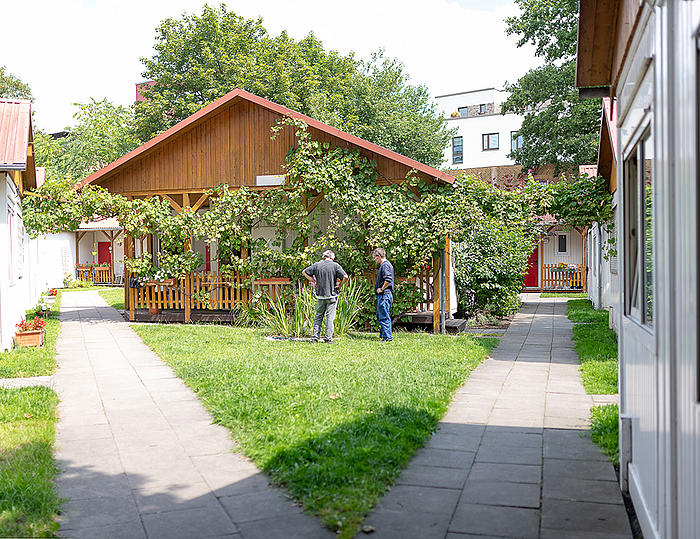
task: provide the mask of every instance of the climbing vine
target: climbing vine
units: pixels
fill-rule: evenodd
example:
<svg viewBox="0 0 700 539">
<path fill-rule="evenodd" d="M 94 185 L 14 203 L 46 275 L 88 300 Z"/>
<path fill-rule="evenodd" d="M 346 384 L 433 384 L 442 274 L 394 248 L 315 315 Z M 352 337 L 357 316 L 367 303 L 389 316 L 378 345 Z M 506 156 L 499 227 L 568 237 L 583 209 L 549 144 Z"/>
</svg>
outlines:
<svg viewBox="0 0 700 539">
<path fill-rule="evenodd" d="M 499 250 L 508 249 L 508 238 L 519 239 L 511 256 L 498 264 L 510 264 L 509 279 L 515 283 L 525 269 L 523 242 L 530 242 L 539 232 L 536 216 L 547 212 L 550 206 L 563 213 L 568 203 L 555 201 L 552 190 L 533 181 L 514 191 L 503 191 L 467 176 L 459 176 L 453 185 L 423 180 L 412 170 L 403 181 L 393 182 L 381 177 L 376 164 L 354 149 L 338 147 L 313 139 L 305 123 L 285 117 L 272 129 L 272 139 L 288 126 L 295 130 L 295 144 L 290 148 L 285 162 L 286 184 L 280 189 L 256 191 L 244 187 L 235 189 L 224 183 L 209 191 L 209 211 L 195 212 L 185 206 L 178 214 L 160 197 L 130 200 L 97 186 L 87 185 L 77 190 L 69 181 L 48 181 L 24 201 L 25 226 L 33 235 L 77 229 L 81 221 L 89 221 L 99 217 L 116 217 L 129 235 L 137 239 L 153 233 L 161 240 L 157 263 L 147 254 L 124 261 L 129 269 L 137 275 L 147 278 L 181 277 L 202 265 L 202 255 L 186 248 L 192 238 L 214 243 L 221 273 L 239 272 L 244 275 L 300 277 L 300 271 L 314 260 L 323 249 L 334 249 L 338 261 L 351 273 L 360 274 L 373 265 L 369 254 L 374 247 L 385 247 L 399 275 L 411 277 L 430 263 L 431 258 L 443 249 L 448 233 L 455 244 L 479 239 L 484 246 L 490 232 L 499 231 Z M 494 287 L 492 281 L 504 273 L 494 267 L 481 287 L 485 294 Z M 265 238 L 258 232 L 263 229 L 273 232 Z M 476 249 L 473 253 L 487 253 L 492 250 Z"/>
</svg>

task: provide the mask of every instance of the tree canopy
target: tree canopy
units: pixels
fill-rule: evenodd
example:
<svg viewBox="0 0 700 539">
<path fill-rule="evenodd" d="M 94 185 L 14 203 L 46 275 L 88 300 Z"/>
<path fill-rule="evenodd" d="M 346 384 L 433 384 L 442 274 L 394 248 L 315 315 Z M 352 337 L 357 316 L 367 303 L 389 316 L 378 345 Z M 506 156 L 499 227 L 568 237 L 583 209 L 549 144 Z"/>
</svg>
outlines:
<svg viewBox="0 0 700 539">
<path fill-rule="evenodd" d="M 17 77 L 6 71 L 6 66 L 0 66 L 0 98 L 12 98 L 34 100 L 29 85 L 25 83 Z"/>
<path fill-rule="evenodd" d="M 78 181 L 122 156 L 140 144 L 136 136 L 133 109 L 115 105 L 105 99 L 98 101 L 93 99 L 88 103 L 74 104 L 78 109 L 74 115 L 77 123 L 64 137 L 55 138 L 39 130 L 35 131 L 36 165 L 45 167 L 49 178 L 67 178 L 71 181 Z"/>
<path fill-rule="evenodd" d="M 595 162 L 597 155 L 601 107 L 600 99 L 580 100 L 575 83 L 575 59 L 577 38 L 578 0 L 515 0 L 521 9 L 521 15 L 506 19 L 508 35 L 519 35 L 518 47 L 531 42 L 536 48 L 536 54 L 544 59 L 545 63 L 541 67 L 531 70 L 513 84 L 507 84 L 507 89 L 511 94 L 502 107 L 502 113 L 511 112 L 526 115 L 518 134 L 523 135 L 523 147 L 512 152 L 515 162 L 528 169 L 539 167 L 546 164 L 554 164 L 557 171 L 574 168 L 581 164 Z"/>
<path fill-rule="evenodd" d="M 138 135 L 143 142 L 235 88 L 241 88 L 363 138 L 433 166 L 441 165 L 444 148 L 451 136 L 425 86 L 412 85 L 403 65 L 397 60 L 388 58 L 380 51 L 367 61 L 356 59 L 353 54 L 343 55 L 335 51 L 327 51 L 312 33 L 297 42 L 284 32 L 277 36 L 269 35 L 261 19 L 247 19 L 229 11 L 223 4 L 216 9 L 205 4 L 200 15 L 184 13 L 180 18 L 166 18 L 156 29 L 155 55 L 142 59 L 145 69 L 142 76 L 155 83 L 142 91 L 146 100 L 136 104 Z"/>
</svg>

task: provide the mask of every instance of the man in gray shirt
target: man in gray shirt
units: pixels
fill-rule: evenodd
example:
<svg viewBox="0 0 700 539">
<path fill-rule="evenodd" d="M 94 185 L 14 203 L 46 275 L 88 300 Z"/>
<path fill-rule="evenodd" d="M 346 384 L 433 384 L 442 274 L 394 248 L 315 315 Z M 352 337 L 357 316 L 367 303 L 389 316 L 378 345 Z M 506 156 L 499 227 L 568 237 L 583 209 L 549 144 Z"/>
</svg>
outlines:
<svg viewBox="0 0 700 539">
<path fill-rule="evenodd" d="M 312 336 L 312 341 L 318 341 L 324 316 L 326 317 L 325 342 L 332 342 L 333 338 L 337 301 L 339 290 L 336 280 L 341 280 L 341 287 L 348 279 L 347 274 L 341 266 L 334 261 L 335 255 L 332 251 L 327 250 L 322 253 L 322 260 L 304 269 L 302 273 L 307 280 L 315 285 L 317 305 Z"/>
</svg>

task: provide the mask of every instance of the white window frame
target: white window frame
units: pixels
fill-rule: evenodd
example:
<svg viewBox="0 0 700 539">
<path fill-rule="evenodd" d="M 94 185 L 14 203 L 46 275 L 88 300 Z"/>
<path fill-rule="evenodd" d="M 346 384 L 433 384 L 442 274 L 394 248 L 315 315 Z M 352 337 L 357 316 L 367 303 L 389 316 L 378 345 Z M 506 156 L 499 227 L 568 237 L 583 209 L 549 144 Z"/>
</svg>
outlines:
<svg viewBox="0 0 700 539">
<path fill-rule="evenodd" d="M 646 254 L 645 241 L 645 211 L 644 184 L 645 164 L 644 145 L 647 140 L 654 144 L 652 122 L 648 118 L 640 127 L 629 145 L 623 161 L 623 191 L 625 201 L 623 215 L 625 250 L 623 260 L 625 275 L 623 285 L 624 315 L 650 330 L 654 327 L 656 299 L 656 291 L 652 281 L 652 306 L 651 319 L 647 320 L 647 312 L 645 288 L 646 284 L 645 258 Z M 652 211 L 652 235 L 655 217 L 653 213 L 655 202 L 655 178 L 656 158 L 652 157 L 651 169 L 652 193 L 651 207 Z M 652 236 L 652 280 L 656 269 L 654 264 L 655 242 Z M 636 254 L 634 261 L 630 259 L 633 241 Z M 637 159 L 635 171 L 630 171 L 633 159 Z M 634 238 L 629 234 L 634 225 L 635 234 Z M 633 216 L 629 211 L 632 207 L 635 211 Z M 634 181 L 634 190 L 630 184 Z M 635 178 L 629 178 L 632 173 Z"/>
</svg>

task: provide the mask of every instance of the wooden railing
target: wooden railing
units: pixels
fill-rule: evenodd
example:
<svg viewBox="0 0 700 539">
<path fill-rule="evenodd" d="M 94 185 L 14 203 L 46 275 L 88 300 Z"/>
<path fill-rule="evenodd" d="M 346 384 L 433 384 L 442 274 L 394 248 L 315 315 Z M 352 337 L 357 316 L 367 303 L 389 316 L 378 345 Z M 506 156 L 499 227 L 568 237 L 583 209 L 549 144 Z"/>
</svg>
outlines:
<svg viewBox="0 0 700 539">
<path fill-rule="evenodd" d="M 188 302 L 191 309 L 204 310 L 230 310 L 237 304 L 250 302 L 251 290 L 242 286 L 246 278 L 237 273 L 227 277 L 217 273 L 196 272 L 181 279 L 146 283 L 142 288 L 129 288 L 127 294 L 133 295 L 134 309 L 148 308 L 184 310 Z"/>
<path fill-rule="evenodd" d="M 545 289 L 583 289 L 585 281 L 585 273 L 584 268 L 580 266 L 575 269 L 560 271 L 551 271 L 558 265 L 554 264 L 542 264 L 542 287 Z"/>
<path fill-rule="evenodd" d="M 87 266 L 76 266 L 76 278 L 83 280 L 90 281 L 94 283 L 113 283 L 114 280 L 111 268 L 108 266 L 95 266 L 91 267 Z"/>
<path fill-rule="evenodd" d="M 237 273 L 227 278 L 217 273 L 195 272 L 182 279 L 173 279 L 157 282 L 148 282 L 139 288 L 130 288 L 128 279 L 125 284 L 126 309 L 132 312 L 137 309 L 182 310 L 187 313 L 193 310 L 231 310 L 237 304 L 249 304 L 254 293 L 262 291 L 265 296 L 275 299 L 281 295 L 285 289 L 293 284 L 289 278 L 268 278 L 254 279 L 251 285 L 244 284 L 248 278 Z M 418 286 L 423 293 L 423 301 L 417 306 L 417 310 L 430 310 L 432 306 L 432 287 L 433 273 L 431 268 L 424 268 L 416 278 L 398 280 L 406 280 Z"/>
</svg>

